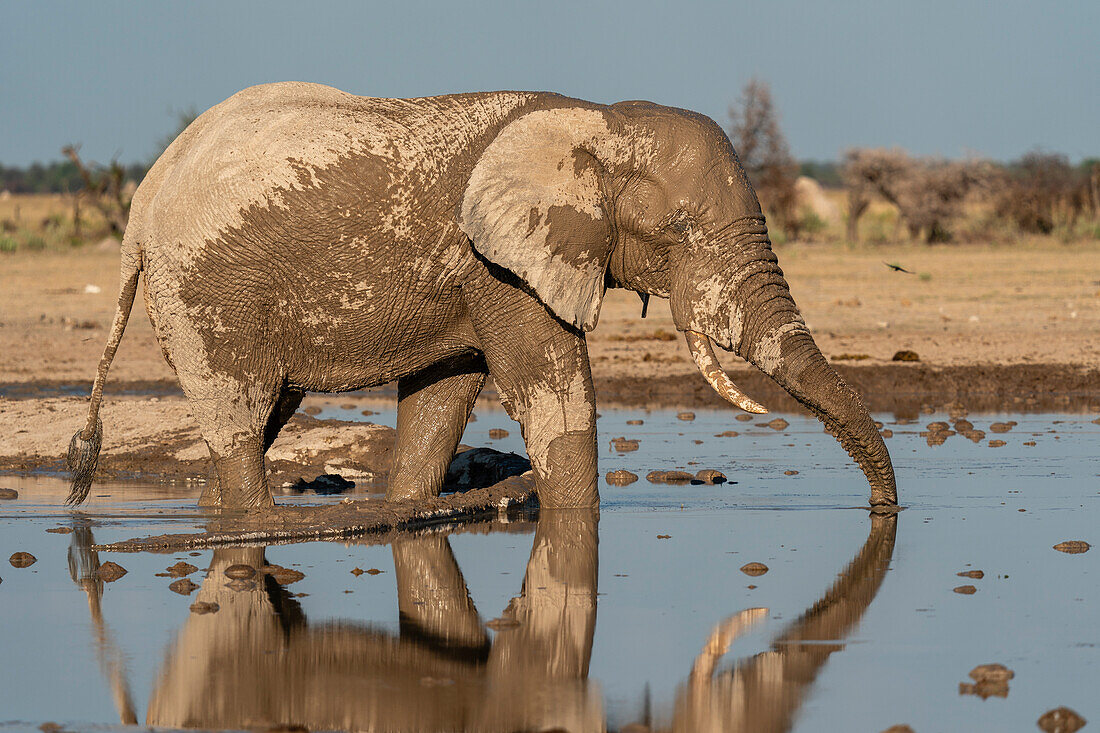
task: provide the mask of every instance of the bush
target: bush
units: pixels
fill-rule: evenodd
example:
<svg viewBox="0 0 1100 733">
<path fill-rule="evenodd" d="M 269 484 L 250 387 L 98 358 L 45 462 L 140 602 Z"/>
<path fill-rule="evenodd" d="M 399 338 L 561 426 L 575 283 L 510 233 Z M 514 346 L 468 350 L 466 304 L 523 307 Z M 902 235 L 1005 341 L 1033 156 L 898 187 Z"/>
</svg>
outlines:
<svg viewBox="0 0 1100 733">
<path fill-rule="evenodd" d="M 844 154 L 843 173 L 849 196 L 848 237 L 853 242 L 858 240 L 858 222 L 876 195 L 895 205 L 912 238 L 922 238 L 929 243 L 950 241 L 953 237 L 952 226 L 963 212 L 963 207 L 971 193 L 985 186 L 992 177 L 992 169 L 988 164 L 980 162 L 958 162 L 929 158 L 913 158 L 900 149 L 853 149 Z"/>
<path fill-rule="evenodd" d="M 1082 216 L 1097 218 L 1097 190 L 1100 179 L 1100 164 L 1093 163 L 1087 168 L 1073 168 L 1064 155 L 1034 151 L 1009 165 L 1001 179 L 995 199 L 995 209 L 999 215 L 1010 219 L 1023 231 L 1050 235 L 1057 228 L 1072 228 Z"/>
</svg>

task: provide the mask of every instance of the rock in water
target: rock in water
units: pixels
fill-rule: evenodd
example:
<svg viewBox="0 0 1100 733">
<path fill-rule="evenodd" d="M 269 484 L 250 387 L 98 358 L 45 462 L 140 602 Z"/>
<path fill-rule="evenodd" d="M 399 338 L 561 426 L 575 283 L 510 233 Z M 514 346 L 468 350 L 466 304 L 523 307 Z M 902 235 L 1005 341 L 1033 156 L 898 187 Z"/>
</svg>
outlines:
<svg viewBox="0 0 1100 733">
<path fill-rule="evenodd" d="M 769 568 L 765 564 L 758 562 L 751 562 L 742 566 L 740 570 L 747 575 L 755 577 L 760 576 L 768 572 Z"/>
</svg>

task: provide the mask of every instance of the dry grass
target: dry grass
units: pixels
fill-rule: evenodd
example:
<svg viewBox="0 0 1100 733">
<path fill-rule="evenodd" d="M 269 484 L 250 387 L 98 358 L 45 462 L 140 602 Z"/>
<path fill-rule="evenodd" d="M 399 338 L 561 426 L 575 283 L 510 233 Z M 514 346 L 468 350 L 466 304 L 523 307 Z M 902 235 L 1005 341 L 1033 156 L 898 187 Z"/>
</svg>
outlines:
<svg viewBox="0 0 1100 733">
<path fill-rule="evenodd" d="M 70 194 L 30 194 L 12 195 L 0 195 L 0 253 L 66 249 L 81 246 L 89 242 L 99 242 L 109 234 L 109 226 L 100 212 L 87 201 Z M 78 225 L 74 216 L 78 211 L 80 220 Z"/>
</svg>

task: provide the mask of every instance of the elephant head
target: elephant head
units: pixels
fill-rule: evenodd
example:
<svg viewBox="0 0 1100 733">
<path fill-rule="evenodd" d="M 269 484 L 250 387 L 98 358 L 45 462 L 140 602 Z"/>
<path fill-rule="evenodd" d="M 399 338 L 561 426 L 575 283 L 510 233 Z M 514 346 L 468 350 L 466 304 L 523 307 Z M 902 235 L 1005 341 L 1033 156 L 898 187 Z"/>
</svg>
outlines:
<svg viewBox="0 0 1100 733">
<path fill-rule="evenodd" d="M 690 351 L 703 376 L 720 395 L 751 413 L 766 410 L 742 393 L 722 370 L 711 346 L 715 343 L 761 369 L 822 421 L 866 474 L 871 486 L 871 504 L 896 505 L 895 477 L 887 449 L 866 408 L 820 353 L 792 297 L 772 249 L 761 207 L 732 146 L 719 126 L 702 115 L 643 102 L 624 102 L 607 107 L 558 98 L 553 107 L 526 113 L 503 126 L 474 165 L 461 205 L 460 222 L 478 254 L 518 275 L 559 319 L 587 331 L 595 326 L 607 285 L 669 299 L 676 328 L 684 333 Z"/>
</svg>

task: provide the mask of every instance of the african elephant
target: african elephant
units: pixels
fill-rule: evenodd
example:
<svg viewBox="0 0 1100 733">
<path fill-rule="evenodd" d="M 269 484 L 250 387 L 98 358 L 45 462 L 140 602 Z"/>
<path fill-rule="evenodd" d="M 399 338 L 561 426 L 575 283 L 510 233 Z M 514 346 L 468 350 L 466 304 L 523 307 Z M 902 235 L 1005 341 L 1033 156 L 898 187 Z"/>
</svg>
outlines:
<svg viewBox="0 0 1100 733">
<path fill-rule="evenodd" d="M 752 187 L 727 137 L 713 120 L 695 113 L 636 101 L 602 105 L 549 93 L 493 92 L 414 99 L 362 98 L 317 84 L 281 83 L 248 88 L 202 114 L 164 152 L 135 193 L 123 245 L 119 305 L 93 388 L 88 421 L 69 446 L 73 504 L 87 496 L 103 432 L 97 415 L 106 374 L 126 324 L 142 271 L 146 308 L 165 357 L 176 373 L 213 458 L 218 479 L 199 501 L 206 506 L 273 505 L 263 455 L 306 391 L 340 392 L 398 381 L 398 438 L 388 499 L 414 499 L 436 495 L 486 374 L 492 374 L 507 412 L 521 427 L 543 508 L 597 507 L 596 415 L 585 333 L 595 326 L 607 286 L 665 298 L 701 372 L 716 391 L 745 410 L 764 412 L 728 379 L 714 355 L 713 342 L 756 365 L 820 418 L 864 471 L 871 485 L 871 504 L 896 504 L 895 476 L 887 449 L 865 407 L 821 355 L 788 290 Z"/>
</svg>

